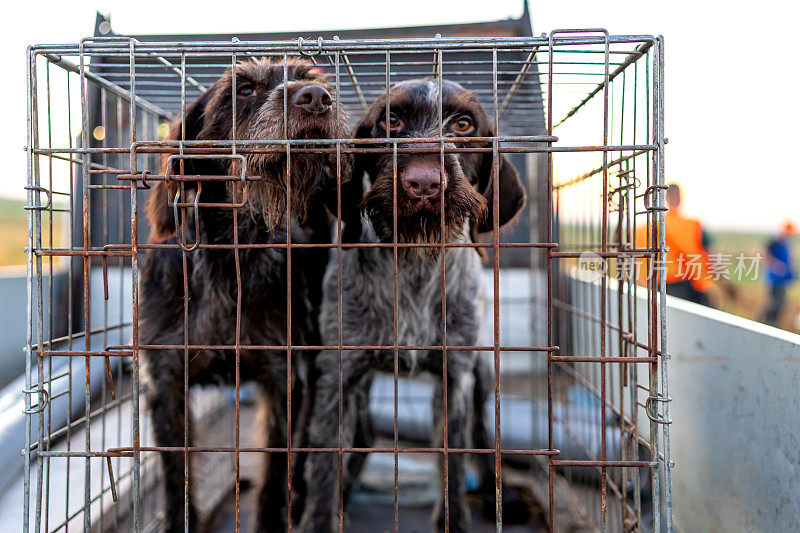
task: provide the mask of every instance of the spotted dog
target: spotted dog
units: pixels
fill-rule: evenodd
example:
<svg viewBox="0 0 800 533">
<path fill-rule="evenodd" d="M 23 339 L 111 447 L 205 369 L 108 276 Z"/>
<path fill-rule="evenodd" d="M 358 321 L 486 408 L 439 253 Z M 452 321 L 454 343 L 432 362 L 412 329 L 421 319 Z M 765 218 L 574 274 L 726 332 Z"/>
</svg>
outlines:
<svg viewBox="0 0 800 533">
<path fill-rule="evenodd" d="M 363 215 L 362 243 L 394 243 L 394 207 L 396 201 L 397 267 L 397 343 L 401 346 L 442 346 L 442 274 L 445 278 L 446 377 L 441 350 L 400 350 L 397 357 L 401 375 L 432 374 L 447 385 L 447 448 L 494 448 L 485 425 L 483 408 L 491 390 L 490 370 L 468 346 L 475 346 L 482 316 L 481 258 L 473 247 L 450 247 L 442 254 L 438 243 L 469 243 L 481 233 L 509 223 L 525 204 L 525 192 L 517 172 L 503 154 L 495 162 L 491 153 L 445 153 L 442 161 L 438 143 L 401 144 L 396 158 L 396 199 L 393 153 L 359 153 L 354 158 L 353 177 L 345 194 L 358 197 L 356 202 L 343 197 L 343 205 L 358 205 Z M 342 250 L 340 265 L 335 253 L 325 275 L 320 323 L 323 342 L 329 346 L 339 345 L 338 300 L 341 281 L 342 316 L 341 343 L 350 346 L 394 345 L 395 257 L 392 247 L 356 247 Z M 338 350 L 323 351 L 318 358 L 317 390 L 309 430 L 310 447 L 338 447 L 340 378 L 343 397 L 342 439 L 344 448 L 372 447 L 373 438 L 368 415 L 370 386 L 377 372 L 394 372 L 393 350 L 343 350 L 340 377 Z M 416 80 L 399 83 L 374 102 L 355 128 L 355 138 L 434 138 L 439 136 L 439 84 L 431 80 Z M 305 532 L 338 531 L 339 487 L 338 457 L 336 453 L 310 453 L 305 480 L 311 487 L 300 527 Z M 476 97 L 455 82 L 442 82 L 442 128 L 445 137 L 490 137 L 497 134 Z M 450 532 L 469 532 L 470 516 L 466 501 L 466 453 L 449 453 L 447 487 Z M 368 454 L 346 454 L 343 491 L 345 500 Z M 432 521 L 439 530 L 445 528 L 444 454 L 438 454 L 442 488 Z M 435 447 L 443 446 L 443 395 L 441 389 L 434 395 Z M 494 502 L 494 458 L 488 454 L 479 454 L 483 478 Z M 493 219 L 493 164 L 498 165 L 499 219 Z M 357 214 L 342 212 L 348 222 L 345 232 L 353 236 Z M 446 148 L 473 144 L 446 142 Z"/>
</svg>

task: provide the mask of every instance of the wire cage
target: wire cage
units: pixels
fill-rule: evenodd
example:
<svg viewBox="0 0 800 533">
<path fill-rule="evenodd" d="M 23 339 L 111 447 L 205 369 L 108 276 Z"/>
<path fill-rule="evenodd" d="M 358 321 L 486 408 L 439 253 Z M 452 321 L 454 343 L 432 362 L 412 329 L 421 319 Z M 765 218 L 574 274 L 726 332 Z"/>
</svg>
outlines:
<svg viewBox="0 0 800 533">
<path fill-rule="evenodd" d="M 247 488 L 253 466 L 269 452 L 297 450 L 291 436 L 282 450 L 263 448 L 252 436 L 253 391 L 238 376 L 232 386 L 192 387 L 187 415 L 198 429 L 191 445 L 168 450 L 156 446 L 142 393 L 139 330 L 140 257 L 160 245 L 149 240 L 143 209 L 148 189 L 165 177 L 163 155 L 234 156 L 255 149 L 279 149 L 288 155 L 308 149 L 308 140 L 274 139 L 256 146 L 232 139 L 211 143 L 165 140 L 168 125 L 230 66 L 249 58 L 269 57 L 280 64 L 299 57 L 315 63 L 329 74 L 336 108 L 346 110 L 352 123 L 394 83 L 415 78 L 456 81 L 477 96 L 498 132 L 481 146 L 444 147 L 444 138 L 427 139 L 447 152 L 488 150 L 496 161 L 504 153 L 521 172 L 528 194 L 528 209 L 513 227 L 494 230 L 473 245 L 488 252 L 483 272 L 488 312 L 475 350 L 492 366 L 492 399 L 484 407 L 494 447 L 469 451 L 495 457 L 495 488 L 513 487 L 534 515 L 524 526 L 506 525 L 499 500 L 489 522 L 475 515 L 474 530 L 552 530 L 671 531 L 672 523 L 664 282 L 655 275 L 664 249 L 663 39 L 645 35 L 611 35 L 603 29 L 557 30 L 538 37 L 517 37 L 161 42 L 114 36 L 87 38 L 76 44 L 31 46 L 28 52 L 28 342 L 26 347 L 24 531 L 154 531 L 162 527 L 166 514 L 185 511 L 163 508 L 159 453 L 183 454 L 194 499 L 210 530 L 240 530 L 252 519 Z M 437 389 L 428 377 L 396 375 L 377 378 L 370 393 L 370 413 L 378 439 L 365 474 L 339 524 L 343 530 L 422 528 L 418 509 L 432 505 L 438 485 L 431 468 L 436 456 L 459 452 L 446 446 L 425 448 L 433 431 L 429 402 Z M 312 150 L 342 155 L 359 152 L 348 131 L 314 146 Z M 381 141 L 384 151 L 415 150 L 413 142 L 392 138 Z M 289 343 L 278 347 L 289 358 L 304 347 Z M 288 257 L 303 245 L 289 241 L 280 247 Z M 325 246 L 340 254 L 344 246 L 337 235 Z M 327 346 L 347 359 L 348 346 Z M 196 252 L 184 243 L 174 245 L 183 255 Z M 216 348 L 238 353 L 242 347 L 235 343 Z M 178 208 L 191 215 L 192 205 L 183 200 Z M 273 413 L 291 425 L 291 412 Z M 336 453 L 367 453 L 341 448 Z M 439 346 L 446 361 L 448 345 Z"/>
</svg>

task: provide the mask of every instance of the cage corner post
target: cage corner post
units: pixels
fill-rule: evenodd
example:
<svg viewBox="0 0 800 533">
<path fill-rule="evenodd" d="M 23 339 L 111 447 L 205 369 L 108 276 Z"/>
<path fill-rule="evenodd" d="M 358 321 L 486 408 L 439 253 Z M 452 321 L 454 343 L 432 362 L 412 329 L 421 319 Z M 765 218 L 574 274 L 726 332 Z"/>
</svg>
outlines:
<svg viewBox="0 0 800 533">
<path fill-rule="evenodd" d="M 31 356 L 33 352 L 33 316 L 34 298 L 33 294 L 34 258 L 34 211 L 30 209 L 26 211 L 27 239 L 28 247 L 26 257 L 26 290 L 27 304 L 26 345 L 24 350 L 25 364 L 25 388 L 23 392 L 25 413 L 25 448 L 21 451 L 24 457 L 24 478 L 23 533 L 28 533 L 30 529 L 30 493 L 32 444 L 31 425 L 31 412 L 32 379 Z M 37 179 L 34 175 L 34 146 L 35 128 L 34 113 L 36 90 L 35 73 L 36 57 L 33 47 L 29 46 L 27 50 L 26 63 L 26 79 L 27 99 L 26 104 L 27 126 L 27 206 L 35 206 L 34 186 Z"/>
</svg>

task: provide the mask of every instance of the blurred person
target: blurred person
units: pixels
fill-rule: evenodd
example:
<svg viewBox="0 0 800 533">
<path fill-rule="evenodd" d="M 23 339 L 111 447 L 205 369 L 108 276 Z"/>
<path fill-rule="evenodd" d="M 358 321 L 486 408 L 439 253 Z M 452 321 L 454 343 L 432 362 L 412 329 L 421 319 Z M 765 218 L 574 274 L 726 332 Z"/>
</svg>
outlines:
<svg viewBox="0 0 800 533">
<path fill-rule="evenodd" d="M 665 213 L 665 246 L 669 249 L 664 255 L 661 270 L 665 273 L 666 289 L 667 294 L 703 305 L 710 306 L 707 292 L 712 284 L 712 277 L 709 271 L 709 259 L 707 250 L 710 245 L 710 240 L 699 221 L 685 217 L 680 213 L 681 193 L 679 186 L 673 183 L 668 185 L 666 192 L 666 202 L 669 210 Z M 647 227 L 643 226 L 637 229 L 637 246 L 645 246 Z M 639 279 L 644 283 L 647 279 L 643 274 Z"/>
<path fill-rule="evenodd" d="M 790 246 L 791 237 L 797 234 L 797 230 L 791 222 L 787 222 L 779 235 L 769 242 L 766 249 L 767 259 L 767 284 L 769 288 L 769 301 L 763 314 L 762 321 L 770 325 L 777 326 L 779 318 L 785 306 L 787 288 L 796 278 L 796 274 Z"/>
</svg>

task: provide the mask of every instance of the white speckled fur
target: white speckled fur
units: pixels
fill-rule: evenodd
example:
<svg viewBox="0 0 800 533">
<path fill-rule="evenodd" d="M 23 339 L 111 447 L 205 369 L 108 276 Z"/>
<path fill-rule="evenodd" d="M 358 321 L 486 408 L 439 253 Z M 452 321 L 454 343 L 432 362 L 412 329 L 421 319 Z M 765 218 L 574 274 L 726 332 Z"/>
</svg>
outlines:
<svg viewBox="0 0 800 533">
<path fill-rule="evenodd" d="M 343 250 L 341 256 L 342 345 L 394 345 L 394 254 L 392 248 L 356 248 Z M 397 260 L 397 343 L 401 346 L 433 346 L 442 344 L 442 255 L 400 249 Z M 483 306 L 479 256 L 472 248 L 450 248 L 445 251 L 446 339 L 448 347 L 476 345 Z M 371 446 L 371 429 L 367 428 L 369 387 L 376 371 L 392 372 L 394 367 L 393 350 L 345 351 L 341 353 L 344 416 L 342 434 L 344 447 Z M 452 448 L 471 447 L 476 351 L 447 348 L 448 398 L 448 445 Z M 308 459 L 307 481 L 316 489 L 310 491 L 300 529 L 304 531 L 335 531 L 338 527 L 338 462 L 333 454 L 313 453 Z M 319 376 L 315 406 L 309 430 L 310 446 L 315 447 L 338 447 L 339 350 L 323 351 L 318 357 Z M 455 453 L 448 458 L 450 531 L 469 531 L 469 513 L 465 500 L 465 453 Z M 338 312 L 339 260 L 335 250 L 326 272 L 320 323 L 324 345 L 339 344 Z M 409 375 L 425 371 L 439 377 L 438 382 L 442 382 L 442 351 L 398 350 L 399 372 Z M 344 477 L 346 496 L 366 456 L 362 453 L 350 455 Z M 441 391 L 435 397 L 433 408 L 437 429 L 432 436 L 434 446 L 441 446 L 443 435 Z M 443 489 L 433 520 L 443 527 Z M 373 242 L 377 239 L 367 223 L 364 240 Z"/>
</svg>

